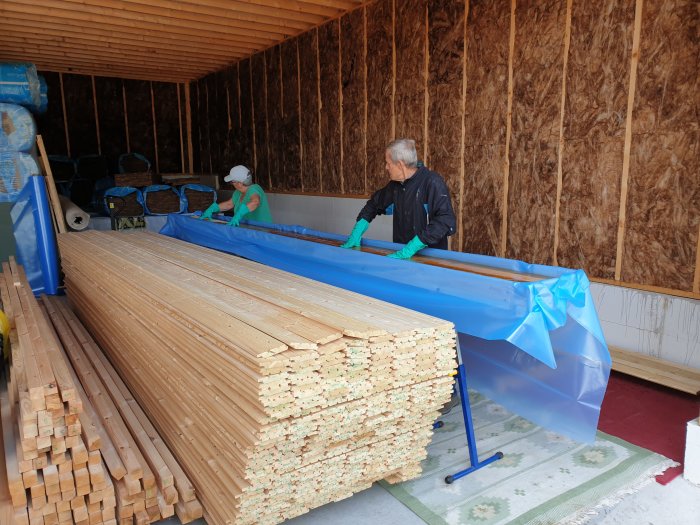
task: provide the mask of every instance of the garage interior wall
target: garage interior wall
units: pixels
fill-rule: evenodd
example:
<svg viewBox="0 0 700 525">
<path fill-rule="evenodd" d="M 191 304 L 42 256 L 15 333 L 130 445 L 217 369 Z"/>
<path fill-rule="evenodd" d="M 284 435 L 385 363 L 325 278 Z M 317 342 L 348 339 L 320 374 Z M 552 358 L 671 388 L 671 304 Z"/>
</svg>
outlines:
<svg viewBox="0 0 700 525">
<path fill-rule="evenodd" d="M 48 155 L 66 156 L 76 159 L 83 155 L 101 154 L 106 157 L 113 173 L 117 171 L 117 162 L 120 154 L 134 152 L 144 155 L 151 163 L 153 171 L 161 173 L 182 173 L 188 164 L 186 139 L 187 133 L 185 122 L 185 90 L 183 84 L 40 71 L 47 81 L 49 102 L 47 112 L 37 118 L 38 131 L 42 135 Z"/>
<path fill-rule="evenodd" d="M 258 180 L 268 191 L 343 197 L 367 195 L 385 183 L 383 147 L 395 137 L 416 138 L 420 158 L 447 179 L 461 224 L 452 249 L 585 269 L 591 277 L 666 288 L 695 294 L 699 293 L 700 181 L 697 12 L 693 0 L 656 2 L 628 0 L 468 1 L 380 0 L 192 83 L 194 171 L 224 174 L 235 162 L 253 166 Z"/>
</svg>

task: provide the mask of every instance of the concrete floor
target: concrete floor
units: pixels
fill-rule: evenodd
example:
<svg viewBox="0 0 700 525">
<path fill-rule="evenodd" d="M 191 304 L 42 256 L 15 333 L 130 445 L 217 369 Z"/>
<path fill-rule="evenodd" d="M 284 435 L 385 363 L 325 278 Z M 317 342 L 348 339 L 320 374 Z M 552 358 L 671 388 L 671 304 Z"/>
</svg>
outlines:
<svg viewBox="0 0 700 525">
<path fill-rule="evenodd" d="M 602 509 L 585 524 L 592 525 L 700 525 L 700 487 L 693 485 L 680 476 L 664 487 L 653 481 L 636 493 L 625 496 L 620 503 L 611 508 Z M 377 484 L 373 487 L 355 495 L 351 498 L 315 509 L 307 514 L 286 522 L 285 525 L 423 525 L 423 521 Z M 179 525 L 179 520 L 173 518 L 159 522 L 163 525 Z M 204 520 L 199 520 L 191 525 L 205 525 Z M 468 477 L 463 480 L 468 483 Z"/>
</svg>

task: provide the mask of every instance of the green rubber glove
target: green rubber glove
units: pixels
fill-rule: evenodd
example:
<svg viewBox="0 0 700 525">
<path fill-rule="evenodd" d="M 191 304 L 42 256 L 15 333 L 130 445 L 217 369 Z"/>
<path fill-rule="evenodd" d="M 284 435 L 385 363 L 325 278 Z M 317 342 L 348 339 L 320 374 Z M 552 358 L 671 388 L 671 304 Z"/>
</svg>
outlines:
<svg viewBox="0 0 700 525">
<path fill-rule="evenodd" d="M 250 212 L 246 204 L 242 204 L 238 210 L 227 224 L 232 227 L 238 227 L 242 218 Z"/>
<path fill-rule="evenodd" d="M 348 249 L 360 246 L 362 237 L 369 227 L 369 222 L 364 219 L 358 220 L 348 238 L 340 247 Z"/>
<path fill-rule="evenodd" d="M 218 203 L 214 202 L 208 207 L 200 217 L 200 219 L 211 219 L 211 218 L 214 213 L 218 213 L 220 210 Z"/>
<path fill-rule="evenodd" d="M 398 259 L 410 259 L 417 252 L 422 249 L 428 247 L 420 240 L 418 236 L 415 236 L 400 250 L 391 254 L 387 255 L 387 257 Z"/>
</svg>

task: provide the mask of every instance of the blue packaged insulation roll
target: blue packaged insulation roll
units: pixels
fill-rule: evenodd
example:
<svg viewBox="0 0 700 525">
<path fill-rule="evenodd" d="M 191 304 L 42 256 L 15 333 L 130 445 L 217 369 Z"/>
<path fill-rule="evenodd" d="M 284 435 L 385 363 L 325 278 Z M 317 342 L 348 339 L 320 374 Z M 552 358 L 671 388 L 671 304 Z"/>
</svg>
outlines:
<svg viewBox="0 0 700 525">
<path fill-rule="evenodd" d="M 19 105 L 0 102 L 0 151 L 8 151 L 29 152 L 33 147 L 35 142 L 37 129 L 33 118 L 30 112 L 25 108 Z"/>
<path fill-rule="evenodd" d="M 36 161 L 32 156 L 26 153 L 10 151 L 0 151 L 0 202 L 15 202 L 19 194 L 31 176 L 40 175 L 40 171 Z"/>
<path fill-rule="evenodd" d="M 41 88 L 36 68 L 33 64 L 21 63 L 2 63 L 0 66 L 0 102 L 4 102 L 24 105 L 35 109 L 41 107 Z"/>
</svg>

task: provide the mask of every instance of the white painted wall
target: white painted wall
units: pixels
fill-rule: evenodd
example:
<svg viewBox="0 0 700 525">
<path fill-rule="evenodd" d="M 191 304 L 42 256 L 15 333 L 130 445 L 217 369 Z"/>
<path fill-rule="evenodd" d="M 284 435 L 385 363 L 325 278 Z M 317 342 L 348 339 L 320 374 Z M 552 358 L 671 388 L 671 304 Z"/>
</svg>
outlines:
<svg viewBox="0 0 700 525">
<path fill-rule="evenodd" d="M 357 216 L 367 199 L 326 197 L 267 193 L 268 199 L 274 222 L 281 224 L 299 225 L 331 233 L 346 235 L 350 233 L 356 221 Z M 366 238 L 388 241 L 392 241 L 392 216 L 378 216 L 372 222 L 369 229 L 365 235 Z"/>
<path fill-rule="evenodd" d="M 592 283 L 591 291 L 606 339 L 609 344 L 628 350 L 687 366 L 700 369 L 700 301 L 604 284 Z M 348 234 L 354 225 L 357 214 L 364 204 L 364 199 L 309 196 L 267 193 L 275 222 L 299 225 L 333 233 Z M 381 215 L 373 221 L 365 237 L 382 240 L 392 240 L 392 218 Z"/>
<path fill-rule="evenodd" d="M 611 345 L 700 370 L 700 301 L 663 294 L 592 282 L 591 291 L 607 342 Z"/>
</svg>

